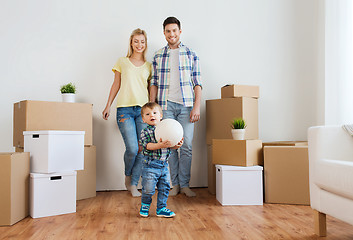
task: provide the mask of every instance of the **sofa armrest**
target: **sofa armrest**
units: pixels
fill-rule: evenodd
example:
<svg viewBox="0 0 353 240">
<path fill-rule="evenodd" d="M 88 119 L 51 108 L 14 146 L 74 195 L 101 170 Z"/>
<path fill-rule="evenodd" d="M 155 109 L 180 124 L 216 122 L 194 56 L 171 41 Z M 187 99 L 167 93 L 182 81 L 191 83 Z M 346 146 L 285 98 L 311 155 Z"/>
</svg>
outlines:
<svg viewBox="0 0 353 240">
<path fill-rule="evenodd" d="M 309 161 L 309 175 L 310 193 L 310 197 L 311 207 L 319 211 L 321 210 L 320 203 L 320 188 L 314 183 L 316 182 L 315 175 L 316 170 L 315 167 L 318 166 L 317 162 L 324 159 L 330 159 L 342 161 L 346 161 L 353 162 L 353 137 L 348 134 L 341 126 L 318 126 L 314 127 L 310 127 L 308 131 L 308 139 Z"/>
</svg>

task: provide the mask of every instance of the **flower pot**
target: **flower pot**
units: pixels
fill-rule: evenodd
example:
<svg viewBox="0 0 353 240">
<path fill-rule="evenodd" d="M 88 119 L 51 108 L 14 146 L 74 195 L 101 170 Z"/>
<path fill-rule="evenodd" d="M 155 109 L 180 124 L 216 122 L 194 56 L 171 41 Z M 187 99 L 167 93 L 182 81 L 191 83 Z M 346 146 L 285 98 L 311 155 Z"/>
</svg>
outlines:
<svg viewBox="0 0 353 240">
<path fill-rule="evenodd" d="M 232 133 L 233 140 L 244 140 L 245 133 L 245 129 L 231 129 L 231 133 Z"/>
<path fill-rule="evenodd" d="M 62 101 L 65 102 L 69 102 L 74 103 L 75 101 L 75 94 L 73 93 L 63 93 L 62 96 Z"/>
</svg>

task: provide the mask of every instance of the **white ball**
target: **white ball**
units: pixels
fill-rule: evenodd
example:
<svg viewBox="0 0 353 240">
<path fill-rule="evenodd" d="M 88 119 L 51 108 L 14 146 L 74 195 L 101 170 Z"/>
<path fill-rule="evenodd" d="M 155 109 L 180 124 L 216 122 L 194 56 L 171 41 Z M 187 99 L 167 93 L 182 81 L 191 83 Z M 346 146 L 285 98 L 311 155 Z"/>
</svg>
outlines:
<svg viewBox="0 0 353 240">
<path fill-rule="evenodd" d="M 156 125 L 155 133 L 155 137 L 158 142 L 161 138 L 163 142 L 164 141 L 168 140 L 170 141 L 172 146 L 175 146 L 183 137 L 183 129 L 180 123 L 177 121 L 173 119 L 164 119 Z"/>
</svg>

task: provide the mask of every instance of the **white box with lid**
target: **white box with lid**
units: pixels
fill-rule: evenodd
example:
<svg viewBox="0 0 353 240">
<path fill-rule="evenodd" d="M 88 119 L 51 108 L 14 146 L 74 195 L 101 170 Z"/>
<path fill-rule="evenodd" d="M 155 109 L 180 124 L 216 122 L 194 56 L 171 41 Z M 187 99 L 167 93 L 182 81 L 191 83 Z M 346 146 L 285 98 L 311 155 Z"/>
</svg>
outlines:
<svg viewBox="0 0 353 240">
<path fill-rule="evenodd" d="M 38 173 L 46 173 L 61 172 L 77 170 L 84 170 L 84 131 L 51 131 L 24 131 L 24 152 L 30 152 L 31 164 L 31 172 Z"/>
<path fill-rule="evenodd" d="M 30 173 L 30 216 L 33 218 L 37 218 L 49 216 L 52 216 L 76 212 L 76 171 L 60 173 L 43 174 L 37 173 Z"/>
<path fill-rule="evenodd" d="M 259 166 L 242 167 L 240 166 L 216 165 L 216 199 L 223 205 L 263 205 L 263 190 L 262 175 L 263 167 Z"/>
</svg>

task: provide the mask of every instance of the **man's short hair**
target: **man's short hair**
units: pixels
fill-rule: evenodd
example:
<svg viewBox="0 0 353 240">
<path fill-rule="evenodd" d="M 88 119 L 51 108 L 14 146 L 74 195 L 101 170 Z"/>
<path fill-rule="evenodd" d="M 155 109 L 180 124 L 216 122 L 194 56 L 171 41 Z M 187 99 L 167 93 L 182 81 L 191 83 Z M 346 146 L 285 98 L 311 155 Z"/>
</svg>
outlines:
<svg viewBox="0 0 353 240">
<path fill-rule="evenodd" d="M 157 107 L 161 114 L 163 113 L 161 106 L 158 103 L 154 102 L 148 102 L 142 106 L 141 111 L 141 116 L 143 116 L 144 112 L 145 109 L 150 108 L 148 109 L 152 109 L 156 107 Z"/>
<path fill-rule="evenodd" d="M 166 25 L 171 24 L 177 24 L 179 28 L 180 31 L 181 27 L 181 24 L 179 20 L 175 17 L 171 16 L 171 17 L 166 18 L 163 23 L 163 30 L 165 29 Z"/>
</svg>

